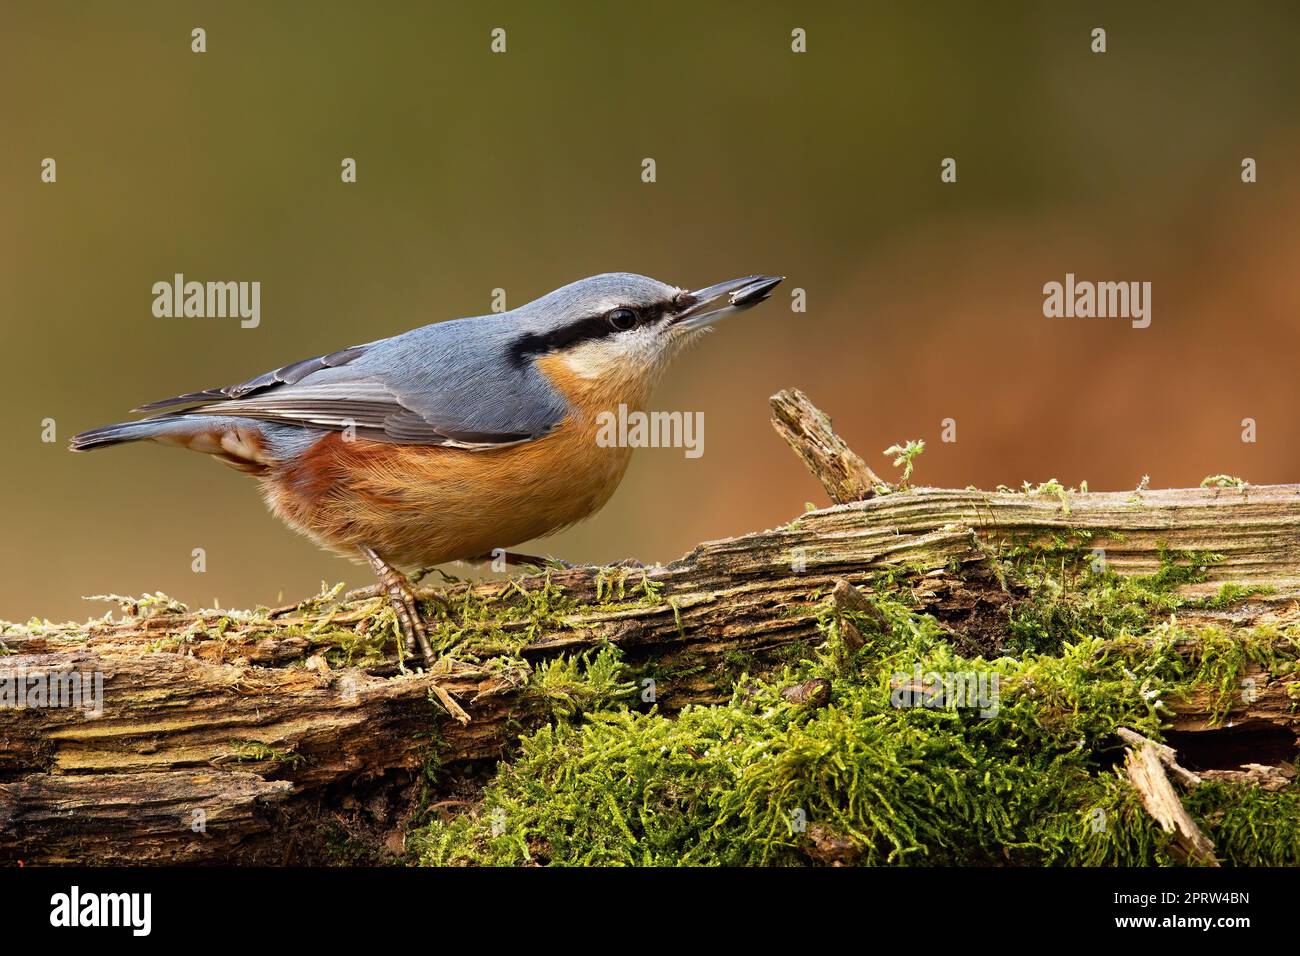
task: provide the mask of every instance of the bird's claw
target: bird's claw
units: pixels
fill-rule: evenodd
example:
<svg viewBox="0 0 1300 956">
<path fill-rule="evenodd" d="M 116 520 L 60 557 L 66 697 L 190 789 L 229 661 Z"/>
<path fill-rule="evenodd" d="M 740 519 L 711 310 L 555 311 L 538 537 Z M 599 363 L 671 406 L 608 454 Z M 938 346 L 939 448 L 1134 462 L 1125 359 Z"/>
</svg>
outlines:
<svg viewBox="0 0 1300 956">
<path fill-rule="evenodd" d="M 418 647 L 426 666 L 432 666 L 437 659 L 429 640 L 428 633 L 418 607 L 418 601 L 406 577 L 390 566 L 373 549 L 363 548 L 362 552 L 370 562 L 395 614 L 402 641 L 407 648 Z"/>
</svg>

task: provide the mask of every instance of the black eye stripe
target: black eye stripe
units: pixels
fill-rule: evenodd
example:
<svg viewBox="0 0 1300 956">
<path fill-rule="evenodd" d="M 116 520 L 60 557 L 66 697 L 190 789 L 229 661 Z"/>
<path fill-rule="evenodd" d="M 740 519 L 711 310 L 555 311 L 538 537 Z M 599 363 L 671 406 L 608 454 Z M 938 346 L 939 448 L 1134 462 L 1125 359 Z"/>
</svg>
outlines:
<svg viewBox="0 0 1300 956">
<path fill-rule="evenodd" d="M 599 315 L 587 317 L 546 333 L 530 333 L 519 337 L 510 347 L 511 360 L 517 366 L 523 364 L 528 358 L 571 348 L 588 341 L 596 341 L 620 333 L 610 323 L 607 312 Z M 664 310 L 662 306 L 636 309 L 639 319 L 637 326 L 652 323 L 662 317 Z"/>
</svg>

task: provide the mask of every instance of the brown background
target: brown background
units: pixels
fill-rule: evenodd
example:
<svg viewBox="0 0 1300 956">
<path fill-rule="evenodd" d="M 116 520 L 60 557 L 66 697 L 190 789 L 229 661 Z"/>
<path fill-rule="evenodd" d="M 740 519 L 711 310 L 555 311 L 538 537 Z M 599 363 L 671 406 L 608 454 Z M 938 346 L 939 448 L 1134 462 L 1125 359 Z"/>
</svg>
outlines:
<svg viewBox="0 0 1300 956">
<path fill-rule="evenodd" d="M 783 385 L 802 385 L 877 470 L 893 471 L 878 452 L 896 440 L 926 438 L 916 482 L 987 487 L 1053 478 L 1098 489 L 1194 485 L 1209 473 L 1230 472 L 1258 483 L 1300 479 L 1300 426 L 1295 417 L 1300 186 L 1297 176 L 1300 11 L 1292 4 L 816 4 L 656 4 L 8 3 L 0 11 L 0 88 L 5 90 L 0 158 L 5 546 L 0 617 L 82 617 L 103 611 L 80 595 L 160 589 L 190 603 L 248 606 L 314 591 L 322 579 L 365 583 L 369 572 L 319 551 L 266 516 L 253 482 L 199 456 L 147 445 L 72 456 L 65 439 L 149 399 L 238 380 L 286 362 L 445 318 L 485 312 L 498 285 L 514 306 L 585 274 L 628 269 L 690 287 L 756 271 L 790 276 L 773 302 L 730 323 L 679 360 L 658 393 L 658 408 L 705 411 L 705 456 L 687 461 L 679 450 L 643 450 L 614 500 L 596 519 L 535 547 L 575 560 L 671 560 L 698 540 L 776 525 L 823 496 L 767 425 L 767 395 Z M 1069 271 L 1083 279 L 1152 281 L 1153 325 L 1136 331 L 1120 320 L 1044 319 L 1041 287 Z M 154 319 L 150 286 L 178 271 L 195 280 L 261 280 L 262 327 L 242 331 L 235 320 Z M 489 54 L 489 30 L 507 28 L 509 53 Z M 959 183 L 940 184 L 939 160 L 957 157 Z M 790 313 L 788 288 L 808 289 L 808 313 Z M 359 183 L 339 183 L 341 157 L 358 159 Z M 1108 28 L 1109 53 L 1088 51 L 1093 26 Z M 1240 183 L 1242 157 L 1259 161 L 1259 183 Z M 958 443 L 938 443 L 942 418 L 958 420 Z M 790 53 L 790 29 L 807 29 L 809 53 Z M 192 27 L 208 29 L 208 53 L 189 52 Z M 43 157 L 57 158 L 58 184 L 38 181 Z M 1258 420 L 1258 444 L 1239 440 L 1244 416 Z M 658 183 L 639 181 L 644 156 L 658 160 Z M 208 551 L 207 574 L 190 572 L 193 547 Z M 58 443 L 39 441 L 44 417 L 58 421 Z"/>
</svg>

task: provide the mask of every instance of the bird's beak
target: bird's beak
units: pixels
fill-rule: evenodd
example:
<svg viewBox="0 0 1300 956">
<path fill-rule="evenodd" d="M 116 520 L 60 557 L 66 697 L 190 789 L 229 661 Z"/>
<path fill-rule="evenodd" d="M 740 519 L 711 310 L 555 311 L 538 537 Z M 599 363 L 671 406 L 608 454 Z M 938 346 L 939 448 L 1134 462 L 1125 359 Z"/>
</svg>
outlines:
<svg viewBox="0 0 1300 956">
<path fill-rule="evenodd" d="M 728 316 L 748 309 L 768 298 L 774 288 L 782 282 L 784 277 L 753 275 L 716 284 L 699 290 L 681 293 L 677 300 L 681 307 L 672 319 L 672 327 L 685 331 L 695 330 L 712 324 Z"/>
</svg>

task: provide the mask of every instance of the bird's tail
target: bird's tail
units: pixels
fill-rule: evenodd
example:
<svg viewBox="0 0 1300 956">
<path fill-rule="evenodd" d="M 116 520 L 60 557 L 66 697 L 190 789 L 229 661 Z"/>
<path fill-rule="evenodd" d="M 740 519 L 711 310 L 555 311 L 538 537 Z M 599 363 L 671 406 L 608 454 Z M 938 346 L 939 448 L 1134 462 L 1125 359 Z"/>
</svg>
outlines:
<svg viewBox="0 0 1300 956">
<path fill-rule="evenodd" d="M 69 446 L 72 451 L 86 451 L 105 446 L 143 440 L 154 440 L 165 444 L 211 455 L 226 464 L 251 474 L 260 474 L 270 465 L 299 453 L 319 438 L 320 432 L 299 428 L 281 428 L 254 420 L 227 416 L 201 415 L 167 415 L 156 418 L 108 425 L 81 433 L 72 438 Z"/>
<path fill-rule="evenodd" d="M 69 447 L 71 451 L 87 451 L 95 448 L 122 443 L 158 438 L 176 431 L 178 423 L 176 418 L 169 418 L 112 424 L 89 430 L 76 435 L 70 440 Z"/>
</svg>

